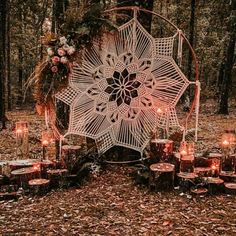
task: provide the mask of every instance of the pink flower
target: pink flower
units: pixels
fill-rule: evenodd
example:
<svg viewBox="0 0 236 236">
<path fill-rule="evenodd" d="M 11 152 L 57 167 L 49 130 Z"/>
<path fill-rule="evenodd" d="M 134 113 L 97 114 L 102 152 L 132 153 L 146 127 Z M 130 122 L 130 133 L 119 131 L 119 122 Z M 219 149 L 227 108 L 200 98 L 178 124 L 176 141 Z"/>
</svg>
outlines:
<svg viewBox="0 0 236 236">
<path fill-rule="evenodd" d="M 71 55 L 75 52 L 75 48 L 71 46 L 70 46 L 67 51 L 68 54 Z"/>
<path fill-rule="evenodd" d="M 53 66 L 52 65 L 51 70 L 53 73 L 57 73 L 58 71 L 58 67 L 57 66 Z"/>
<path fill-rule="evenodd" d="M 58 56 L 54 56 L 52 59 L 52 63 L 54 64 L 58 64 L 60 62 L 60 58 Z"/>
<path fill-rule="evenodd" d="M 63 56 L 67 53 L 63 50 L 65 49 L 59 48 L 57 51 L 59 56 Z"/>
<path fill-rule="evenodd" d="M 63 56 L 62 58 L 61 56 L 61 63 L 66 64 L 68 61 L 67 57 Z"/>
</svg>

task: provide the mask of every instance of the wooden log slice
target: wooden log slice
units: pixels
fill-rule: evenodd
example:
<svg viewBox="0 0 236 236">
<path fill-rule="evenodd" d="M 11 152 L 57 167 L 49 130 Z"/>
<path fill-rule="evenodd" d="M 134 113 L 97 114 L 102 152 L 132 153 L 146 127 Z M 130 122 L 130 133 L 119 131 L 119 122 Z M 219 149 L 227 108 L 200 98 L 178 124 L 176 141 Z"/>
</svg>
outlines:
<svg viewBox="0 0 236 236">
<path fill-rule="evenodd" d="M 204 179 L 208 187 L 208 190 L 210 194 L 218 194 L 223 192 L 224 186 L 224 180 L 220 179 L 222 178 L 212 177 L 208 177 L 204 178 Z"/>
<path fill-rule="evenodd" d="M 153 164 L 150 166 L 149 185 L 150 190 L 159 191 L 163 191 L 172 189 L 174 184 L 174 174 L 175 166 L 171 164 L 167 163 L 155 163 L 157 164 Z"/>
<path fill-rule="evenodd" d="M 225 172 L 221 171 L 219 177 L 220 175 L 221 180 L 222 179 L 226 182 L 236 182 L 236 174 L 232 172 Z"/>
<path fill-rule="evenodd" d="M 52 169 L 47 171 L 48 178 L 50 181 L 50 187 L 53 188 L 60 188 L 66 185 L 66 178 L 68 171 L 67 169 Z"/>
<path fill-rule="evenodd" d="M 38 178 L 40 173 L 32 167 L 27 167 L 29 168 L 23 168 L 15 170 L 11 172 L 11 175 L 16 178 L 16 183 L 20 186 L 24 188 L 28 188 L 28 184 L 29 180 L 36 178 Z"/>
<path fill-rule="evenodd" d="M 182 172 L 177 174 L 179 186 L 180 187 L 180 191 L 185 192 L 189 191 L 195 184 L 195 181 L 198 176 L 196 173 L 190 173 Z"/>
<path fill-rule="evenodd" d="M 51 182 L 47 179 L 43 179 L 39 178 L 40 179 L 33 179 L 29 181 L 29 185 L 31 189 L 33 194 L 42 195 L 40 194 L 45 194 L 48 190 L 49 182 Z"/>
<path fill-rule="evenodd" d="M 198 188 L 192 188 L 191 191 L 192 195 L 197 196 L 204 196 L 208 193 L 208 189 L 206 188 L 200 187 Z"/>
<path fill-rule="evenodd" d="M 236 183 L 224 183 L 226 193 L 229 194 L 231 194 L 236 195 Z"/>
<path fill-rule="evenodd" d="M 81 146 L 67 145 L 63 145 L 62 148 L 62 161 L 64 168 L 68 169 L 68 170 L 70 173 L 74 166 L 74 165 L 78 159 L 80 154 L 81 148 Z"/>
<path fill-rule="evenodd" d="M 194 168 L 194 173 L 195 173 L 200 177 L 206 177 L 211 176 L 211 173 L 212 171 L 210 167 L 198 167 Z"/>
<path fill-rule="evenodd" d="M 162 162 L 168 161 L 169 157 L 173 154 L 173 142 L 172 140 L 164 139 L 152 139 L 150 143 L 150 147 L 151 153 L 150 155 L 152 159 L 156 162 L 159 161 L 164 161 Z"/>
</svg>

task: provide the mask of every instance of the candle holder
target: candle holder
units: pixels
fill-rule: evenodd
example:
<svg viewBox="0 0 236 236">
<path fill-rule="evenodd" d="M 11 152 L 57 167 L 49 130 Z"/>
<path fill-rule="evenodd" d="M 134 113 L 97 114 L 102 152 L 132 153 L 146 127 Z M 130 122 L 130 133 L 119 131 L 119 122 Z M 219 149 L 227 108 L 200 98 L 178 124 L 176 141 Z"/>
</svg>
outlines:
<svg viewBox="0 0 236 236">
<path fill-rule="evenodd" d="M 29 155 L 29 150 L 28 133 L 28 122 L 26 121 L 17 121 L 15 125 L 16 143 L 17 146 L 16 151 L 17 159 L 27 159 Z"/>
<path fill-rule="evenodd" d="M 46 130 L 42 132 L 42 137 L 41 141 L 43 150 L 42 158 L 43 160 L 48 159 L 47 150 L 48 147 L 53 143 L 54 143 L 54 137 L 53 132 L 49 130 Z"/>
<path fill-rule="evenodd" d="M 194 152 L 194 142 L 190 142 L 182 141 L 179 149 L 180 155 L 180 173 L 193 173 L 194 171 L 194 159 L 195 161 Z"/>
<path fill-rule="evenodd" d="M 221 145 L 222 155 L 220 172 L 229 173 L 235 173 L 236 160 L 234 152 L 236 141 L 236 135 L 234 130 L 225 130 L 225 132 L 222 136 L 221 141 Z"/>
</svg>

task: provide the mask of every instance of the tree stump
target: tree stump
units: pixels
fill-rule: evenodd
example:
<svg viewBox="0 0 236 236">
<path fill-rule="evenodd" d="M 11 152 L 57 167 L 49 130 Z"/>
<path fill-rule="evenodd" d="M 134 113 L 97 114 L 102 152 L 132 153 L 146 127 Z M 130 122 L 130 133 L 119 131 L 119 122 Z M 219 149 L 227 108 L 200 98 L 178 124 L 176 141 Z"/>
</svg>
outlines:
<svg viewBox="0 0 236 236">
<path fill-rule="evenodd" d="M 223 182 L 236 182 L 236 174 L 231 172 L 225 172 L 221 171 L 219 176 L 221 176 L 219 177 L 225 181 Z"/>
<path fill-rule="evenodd" d="M 227 194 L 231 194 L 236 195 L 236 183 L 224 183 L 225 189 L 225 191 Z"/>
<path fill-rule="evenodd" d="M 193 188 L 191 189 L 191 193 L 193 196 L 200 197 L 207 195 L 208 191 L 208 189 L 207 188 L 199 187 L 197 188 Z"/>
<path fill-rule="evenodd" d="M 38 195 L 42 195 L 46 193 L 47 193 L 49 185 L 49 182 L 51 182 L 47 179 L 43 179 L 39 178 L 41 179 L 33 179 L 29 181 L 29 186 L 33 194 Z"/>
<path fill-rule="evenodd" d="M 196 173 L 192 173 L 183 172 L 179 173 L 177 175 L 179 182 L 178 180 L 180 188 L 180 189 L 182 192 L 186 192 L 190 190 L 194 185 L 195 187 L 195 181 L 198 176 Z"/>
<path fill-rule="evenodd" d="M 16 182 L 19 186 L 24 188 L 28 188 L 28 184 L 29 180 L 36 178 L 39 176 L 39 171 L 38 171 L 31 167 L 27 167 L 29 168 L 23 168 L 15 170 L 11 172 L 11 175 L 16 178 Z"/>
<path fill-rule="evenodd" d="M 208 190 L 210 194 L 215 194 L 222 193 L 224 188 L 224 180 L 223 180 L 219 178 L 211 177 L 208 177 L 204 178 L 204 179 L 208 187 Z"/>
<path fill-rule="evenodd" d="M 62 161 L 64 168 L 67 168 L 70 173 L 74 165 L 78 159 L 80 155 L 81 146 L 65 145 L 63 145 L 62 148 Z"/>
<path fill-rule="evenodd" d="M 181 156 L 180 161 L 180 172 L 186 173 L 190 173 L 194 172 L 194 155 L 188 155 L 184 156 Z"/>
<path fill-rule="evenodd" d="M 66 178 L 68 171 L 67 169 L 51 169 L 53 170 L 48 170 L 47 172 L 48 178 L 50 181 L 50 187 L 53 188 L 61 188 L 65 186 L 66 186 L 67 183 Z"/>
<path fill-rule="evenodd" d="M 150 190 L 158 191 L 167 190 L 173 189 L 174 183 L 174 174 L 175 166 L 171 164 L 167 163 L 157 163 L 152 165 L 151 164 L 150 169 L 149 186 Z"/>
<path fill-rule="evenodd" d="M 209 167 L 197 167 L 195 168 L 194 169 L 194 173 L 195 173 L 200 177 L 210 177 L 212 174 L 212 169 Z"/>
<path fill-rule="evenodd" d="M 151 157 L 155 162 L 160 161 L 166 162 L 173 153 L 173 142 L 172 140 L 164 139 L 152 139 L 150 143 Z"/>
</svg>

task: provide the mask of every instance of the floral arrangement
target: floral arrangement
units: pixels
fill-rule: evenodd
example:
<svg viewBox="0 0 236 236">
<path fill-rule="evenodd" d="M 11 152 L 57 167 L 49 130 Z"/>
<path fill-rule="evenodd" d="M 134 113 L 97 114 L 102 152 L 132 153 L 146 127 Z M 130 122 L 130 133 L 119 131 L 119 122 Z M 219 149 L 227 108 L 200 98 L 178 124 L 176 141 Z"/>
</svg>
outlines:
<svg viewBox="0 0 236 236">
<path fill-rule="evenodd" d="M 76 51 L 73 41 L 69 39 L 64 36 L 58 38 L 55 34 L 49 33 L 43 37 L 43 44 L 47 46 L 47 53 L 46 57 L 36 68 L 29 81 L 29 83 L 34 82 L 34 96 L 37 103 L 36 107 L 39 114 L 44 114 L 45 107 L 49 107 L 53 108 L 53 100 L 54 94 L 58 92 L 64 88 L 68 85 L 68 79 L 71 72 L 73 62 Z"/>
<path fill-rule="evenodd" d="M 35 70 L 27 82 L 27 87 L 33 85 L 34 89 L 34 97 L 36 101 L 36 108 L 39 114 L 43 115 L 46 108 L 50 114 L 55 113 L 54 96 L 56 93 L 60 91 L 68 85 L 68 79 L 72 69 L 74 61 L 80 63 L 82 55 L 81 51 L 86 48 L 88 51 L 94 38 L 98 39 L 105 33 L 109 33 L 116 28 L 116 25 L 112 24 L 107 17 L 103 15 L 104 9 L 100 8 L 100 4 L 93 4 L 89 1 L 82 1 L 78 8 L 72 5 L 67 10 L 64 15 L 65 21 L 59 30 L 59 34 L 57 35 L 51 32 L 51 27 L 52 25 L 48 18 L 46 18 L 43 27 L 45 35 L 42 38 L 42 44 L 46 46 L 46 58 L 36 66 Z"/>
</svg>

